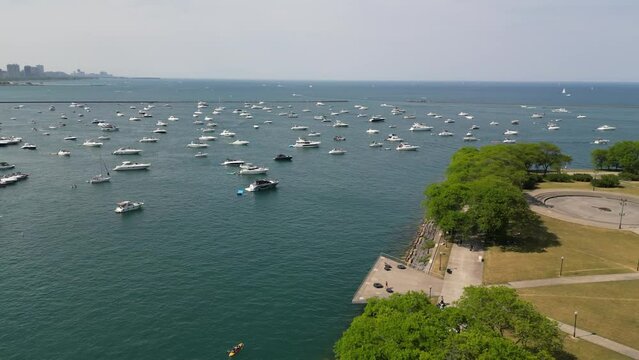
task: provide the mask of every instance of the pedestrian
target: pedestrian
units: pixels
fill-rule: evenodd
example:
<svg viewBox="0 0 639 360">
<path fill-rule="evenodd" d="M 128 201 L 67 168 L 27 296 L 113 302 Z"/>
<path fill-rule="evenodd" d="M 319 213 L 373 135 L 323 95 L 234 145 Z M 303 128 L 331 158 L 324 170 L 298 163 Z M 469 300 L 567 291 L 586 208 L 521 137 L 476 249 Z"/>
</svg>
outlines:
<svg viewBox="0 0 639 360">
<path fill-rule="evenodd" d="M 386 280 L 385 285 L 387 287 L 388 287 L 388 283 Z"/>
<path fill-rule="evenodd" d="M 470 246 L 470 251 L 472 252 L 474 247 L 472 243 Z"/>
</svg>

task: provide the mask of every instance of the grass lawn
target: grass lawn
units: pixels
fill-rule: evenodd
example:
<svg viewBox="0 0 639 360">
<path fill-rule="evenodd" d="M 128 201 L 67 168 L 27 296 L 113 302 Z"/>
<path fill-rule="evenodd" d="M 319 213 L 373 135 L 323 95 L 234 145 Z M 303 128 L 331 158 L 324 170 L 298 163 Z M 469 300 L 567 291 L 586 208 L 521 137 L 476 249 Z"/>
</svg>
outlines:
<svg viewBox="0 0 639 360">
<path fill-rule="evenodd" d="M 575 357 L 579 360 L 599 360 L 603 359 L 610 360 L 628 360 L 630 358 L 618 353 L 586 341 L 581 339 L 574 339 L 568 335 L 564 337 L 564 350 Z"/>
<path fill-rule="evenodd" d="M 573 325 L 575 311 L 578 311 L 577 324 L 578 328 L 592 332 L 604 337 L 634 348 L 639 347 L 639 289 L 639 280 L 602 283 L 577 284 L 521 289 L 517 290 L 522 299 L 529 301 L 543 314 L 562 322 Z"/>
<path fill-rule="evenodd" d="M 604 229 L 571 223 L 547 217 L 541 216 L 542 224 L 542 230 L 533 232 L 532 237 L 521 241 L 549 243 L 539 250 L 515 250 L 494 246 L 487 250 L 484 268 L 484 283 L 489 284 L 503 283 L 511 281 L 549 278 L 559 276 L 562 255 L 564 258 L 562 276 L 570 276 L 634 272 L 639 258 L 639 235 L 631 232 L 611 229 Z M 548 236 L 556 237 L 553 244 L 547 240 Z"/>
<path fill-rule="evenodd" d="M 548 182 L 538 183 L 537 187 L 540 189 L 568 189 L 581 190 L 592 191 L 592 185 L 588 182 L 574 182 L 570 183 Z M 632 195 L 639 196 L 639 182 L 621 181 L 621 187 L 617 188 L 596 188 L 597 192 L 598 191 L 621 193 Z"/>
</svg>

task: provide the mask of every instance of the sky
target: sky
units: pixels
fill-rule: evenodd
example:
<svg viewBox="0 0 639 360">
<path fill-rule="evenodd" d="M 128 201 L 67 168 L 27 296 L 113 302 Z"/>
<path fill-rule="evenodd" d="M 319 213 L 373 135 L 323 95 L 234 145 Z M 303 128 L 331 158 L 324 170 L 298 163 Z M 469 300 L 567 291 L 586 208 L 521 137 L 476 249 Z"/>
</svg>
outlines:
<svg viewBox="0 0 639 360">
<path fill-rule="evenodd" d="M 88 72 L 106 71 L 115 75 L 178 78 L 307 80 L 493 81 L 639 81 L 639 25 L 635 22 L 639 11 L 639 0 L 629 0 L 261 0 L 0 0 L 0 64 L 44 64 L 46 70 L 72 71 L 78 68 Z"/>
</svg>

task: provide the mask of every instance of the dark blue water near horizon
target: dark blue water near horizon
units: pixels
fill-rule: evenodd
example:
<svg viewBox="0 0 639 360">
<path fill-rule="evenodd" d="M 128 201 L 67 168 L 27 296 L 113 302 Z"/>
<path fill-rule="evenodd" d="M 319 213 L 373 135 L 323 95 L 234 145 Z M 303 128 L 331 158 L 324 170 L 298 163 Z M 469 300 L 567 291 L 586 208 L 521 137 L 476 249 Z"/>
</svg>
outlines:
<svg viewBox="0 0 639 360">
<path fill-rule="evenodd" d="M 503 141 L 505 129 L 519 130 L 518 141 L 551 141 L 575 159 L 570 167 L 588 167 L 594 139 L 637 140 L 639 92 L 638 84 L 536 83 L 307 82 L 107 79 L 47 83 L 43 86 L 0 86 L 0 105 L 0 136 L 20 136 L 39 147 L 33 152 L 16 146 L 0 147 L 0 160 L 16 164 L 16 169 L 31 174 L 29 180 L 0 190 L 0 359 L 159 359 L 222 359 L 228 348 L 240 341 L 247 343 L 242 359 L 331 359 L 332 346 L 361 308 L 350 303 L 353 294 L 379 252 L 401 256 L 421 220 L 424 187 L 443 178 L 450 156 L 463 145 L 479 146 Z M 237 189 L 247 186 L 252 179 L 230 174 L 234 170 L 218 165 L 230 156 L 270 167 L 269 177 L 280 180 L 280 189 L 269 193 L 236 195 Z M 153 164 L 148 172 L 112 173 L 111 184 L 91 185 L 85 183 L 105 163 L 110 169 L 126 158 L 110 155 L 115 148 L 132 145 L 144 151 L 135 159 Z M 219 124 L 207 158 L 200 159 L 185 145 L 202 133 L 192 116 L 200 99 L 211 105 L 202 111 Z M 381 140 L 392 131 L 421 149 L 415 153 L 368 148 L 370 141 Z M 321 148 L 301 150 L 287 147 L 304 133 L 290 130 L 295 123 L 321 133 Z M 85 148 L 82 141 L 104 135 L 91 121 L 95 118 L 113 122 L 121 128 L 100 148 Z M 155 145 L 137 143 L 171 115 L 179 116 Z M 146 204 L 142 211 L 121 216 L 114 213 L 115 203 L 122 199 L 141 200 Z M 350 112 L 333 117 L 350 124 L 349 128 L 335 128 L 312 117 L 346 110 Z M 126 101 L 154 101 L 153 118 L 129 121 L 145 104 L 117 103 Z M 355 104 L 369 107 L 361 113 L 386 116 L 386 123 L 373 124 L 356 116 Z M 239 148 L 217 134 L 225 128 L 251 144 Z M 49 112 L 49 102 L 87 102 L 91 112 L 59 103 Z M 416 120 L 434 127 L 433 133 L 407 131 Z M 414 121 L 389 114 L 393 104 L 416 116 Z M 262 101 L 274 111 L 244 108 L 243 101 Z M 271 158 L 282 151 L 294 156 L 292 163 L 276 163 Z M 463 143 L 462 138 L 473 123 L 478 143 Z M 244 119 L 230 112 L 237 107 L 251 112 L 254 119 Z M 330 156 L 327 151 L 339 145 L 349 152 L 343 156 Z M 64 147 L 73 152 L 69 159 L 51 155 Z M 594 129 L 606 123 L 618 129 L 603 133 Z M 456 134 L 448 139 L 435 135 L 446 128 Z M 277 115 L 291 110 L 299 114 L 297 120 Z M 210 115 L 215 106 L 226 106 L 221 115 Z M 317 100 L 345 100 L 318 107 Z M 549 121 L 561 126 L 557 131 L 546 130 Z M 476 118 L 469 120 L 456 114 L 469 111 Z M 71 134 L 78 137 L 77 144 L 62 140 Z M 531 113 L 545 113 L 544 119 L 530 119 Z M 348 138 L 342 143 L 332 141 L 335 134 Z M 367 135 L 368 128 L 380 129 L 380 135 Z M 442 119 L 427 116 L 428 111 L 443 115 Z M 572 96 L 561 95 L 563 87 Z M 568 112 L 551 112 L 564 107 Z"/>
</svg>

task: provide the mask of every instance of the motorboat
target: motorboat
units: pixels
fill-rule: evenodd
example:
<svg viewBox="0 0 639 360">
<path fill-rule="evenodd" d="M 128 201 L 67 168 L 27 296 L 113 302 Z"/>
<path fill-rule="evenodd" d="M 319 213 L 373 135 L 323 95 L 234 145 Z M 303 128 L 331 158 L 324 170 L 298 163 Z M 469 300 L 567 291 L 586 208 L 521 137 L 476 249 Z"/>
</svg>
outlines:
<svg viewBox="0 0 639 360">
<path fill-rule="evenodd" d="M 251 142 L 244 140 L 239 140 L 239 139 L 230 143 L 231 145 L 244 146 L 249 144 Z"/>
<path fill-rule="evenodd" d="M 96 125 L 101 128 L 100 129 L 100 130 L 108 132 L 114 132 L 119 130 L 117 126 L 113 124 L 106 122 L 100 122 Z"/>
<path fill-rule="evenodd" d="M 375 129 L 370 129 L 370 127 L 367 131 L 366 129 L 366 133 L 371 134 L 378 134 L 379 132 L 379 130 Z"/>
<path fill-rule="evenodd" d="M 421 146 L 412 145 L 405 143 L 401 142 L 396 148 L 397 151 L 415 151 L 419 149 L 420 147 Z"/>
<path fill-rule="evenodd" d="M 464 116 L 463 117 L 470 115 L 469 113 L 465 112 L 461 112 L 457 114 L 460 116 Z"/>
<path fill-rule="evenodd" d="M 333 127 L 346 127 L 350 126 L 348 124 L 343 122 L 339 120 L 336 120 L 334 124 L 333 123 Z"/>
<path fill-rule="evenodd" d="M 98 142 L 92 139 L 88 139 L 82 144 L 83 146 L 92 147 L 100 147 L 104 144 L 102 142 Z"/>
<path fill-rule="evenodd" d="M 321 133 L 319 132 L 311 132 L 306 135 L 309 137 L 320 137 L 321 135 Z"/>
<path fill-rule="evenodd" d="M 218 135 L 226 137 L 232 137 L 236 136 L 236 133 L 230 131 L 225 129 Z"/>
<path fill-rule="evenodd" d="M 516 143 L 516 139 L 509 139 L 507 138 L 502 141 L 502 142 L 506 144 L 509 144 Z"/>
<path fill-rule="evenodd" d="M 346 151 L 340 148 L 334 148 L 328 152 L 330 153 L 328 154 L 333 155 L 342 155 L 346 154 Z"/>
<path fill-rule="evenodd" d="M 455 134 L 447 130 L 443 130 L 442 132 L 438 133 L 438 136 L 447 137 L 453 136 Z"/>
<path fill-rule="evenodd" d="M 592 143 L 598 145 L 604 145 L 609 143 L 611 141 L 607 139 L 597 138 L 599 139 L 595 139 Z"/>
<path fill-rule="evenodd" d="M 234 159 L 228 159 L 228 158 L 220 165 L 229 166 L 240 166 L 246 163 L 244 162 L 246 161 Z"/>
<path fill-rule="evenodd" d="M 283 154 L 279 154 L 275 156 L 273 160 L 278 161 L 290 161 L 292 160 L 292 156 Z"/>
<path fill-rule="evenodd" d="M 130 116 L 129 121 L 141 121 L 141 118 L 137 117 L 131 117 Z"/>
<path fill-rule="evenodd" d="M 430 131 L 434 128 L 420 123 L 419 122 L 415 122 L 409 129 L 411 131 Z"/>
<path fill-rule="evenodd" d="M 440 119 L 438 118 L 443 118 L 443 116 L 441 115 L 435 115 L 434 118 Z"/>
<path fill-rule="evenodd" d="M 265 167 L 256 166 L 251 164 L 242 164 L 244 165 L 240 165 L 239 175 L 254 175 L 265 174 L 267 173 L 269 169 Z"/>
<path fill-rule="evenodd" d="M 203 135 L 197 138 L 199 139 L 197 140 L 202 141 L 213 141 L 217 139 L 215 136 L 205 135 Z"/>
<path fill-rule="evenodd" d="M 410 115 L 404 115 L 403 117 L 404 119 L 413 120 L 411 119 L 416 119 L 416 115 L 412 114 L 408 114 Z"/>
<path fill-rule="evenodd" d="M 119 148 L 112 153 L 114 155 L 136 155 L 140 154 L 143 150 L 126 147 L 123 147 Z"/>
<path fill-rule="evenodd" d="M 585 115 L 579 115 L 575 118 L 580 119 L 582 119 L 588 117 Z"/>
<path fill-rule="evenodd" d="M 519 120 L 515 120 L 517 119 L 511 121 L 512 126 L 513 125 L 519 125 L 520 121 L 519 123 Z"/>
<path fill-rule="evenodd" d="M 395 134 L 389 134 L 387 138 L 386 137 L 386 141 L 396 142 L 400 142 L 404 140 L 397 135 Z"/>
<path fill-rule="evenodd" d="M 249 185 L 245 190 L 249 192 L 254 192 L 266 190 L 275 189 L 279 182 L 275 180 L 262 179 L 258 179 Z"/>
<path fill-rule="evenodd" d="M 152 114 L 148 113 L 144 113 L 143 116 L 143 118 L 149 118 L 153 117 Z"/>
<path fill-rule="evenodd" d="M 544 114 L 540 113 L 533 113 L 531 116 L 531 118 L 535 119 L 539 119 L 544 117 Z"/>
<path fill-rule="evenodd" d="M 616 130 L 616 127 L 611 126 L 607 125 L 603 125 L 597 128 L 598 131 L 609 131 Z"/>
<path fill-rule="evenodd" d="M 551 112 L 556 113 L 568 113 L 569 111 L 567 109 L 563 108 L 555 108 L 557 109 L 552 109 Z"/>
<path fill-rule="evenodd" d="M 193 121 L 193 124 L 196 125 L 200 125 L 204 124 L 204 122 L 200 120 Z"/>
<path fill-rule="evenodd" d="M 123 171 L 140 170 L 144 170 L 148 169 L 151 165 L 150 163 L 140 163 L 129 161 L 123 161 L 122 164 L 116 166 L 113 170 L 118 171 Z"/>
<path fill-rule="evenodd" d="M 11 137 L 0 137 L 0 146 L 13 145 L 18 144 L 23 141 L 21 137 L 9 136 Z"/>
<path fill-rule="evenodd" d="M 374 148 L 378 148 L 383 147 L 384 144 L 380 142 L 376 142 L 374 141 L 369 144 L 369 147 Z"/>
<path fill-rule="evenodd" d="M 148 137 L 144 137 L 138 141 L 141 143 L 155 143 L 160 139 L 156 138 Z"/>
<path fill-rule="evenodd" d="M 455 123 L 455 120 L 448 118 L 450 119 L 447 119 L 443 122 L 448 124 L 452 123 Z"/>
<path fill-rule="evenodd" d="M 169 125 L 168 124 L 162 121 L 157 121 L 156 126 L 161 126 L 165 127 Z"/>
<path fill-rule="evenodd" d="M 481 128 L 477 125 L 475 124 L 473 124 L 470 129 L 473 130 L 477 130 Z"/>
<path fill-rule="evenodd" d="M 67 156 L 67 157 L 71 155 L 71 152 L 68 150 L 67 150 L 61 149 L 63 150 L 59 150 L 57 153 L 58 156 Z"/>
<path fill-rule="evenodd" d="M 179 119 L 179 118 L 172 115 L 170 116 L 169 116 L 167 120 L 170 121 L 178 121 Z"/>
<path fill-rule="evenodd" d="M 557 130 L 561 129 L 560 128 L 559 126 L 553 123 L 551 123 L 547 125 L 547 129 L 552 131 Z"/>
<path fill-rule="evenodd" d="M 509 136 L 514 135 L 514 136 L 518 135 L 518 131 L 512 130 L 507 129 L 504 133 L 504 135 Z"/>
<path fill-rule="evenodd" d="M 186 145 L 186 147 L 193 148 L 206 148 L 210 146 L 208 144 L 199 142 L 191 141 L 190 143 Z"/>
<path fill-rule="evenodd" d="M 489 124 L 489 125 L 494 126 L 500 125 L 499 124 L 499 122 L 495 121 L 491 121 Z"/>
<path fill-rule="evenodd" d="M 379 115 L 373 115 L 375 116 L 371 116 L 368 121 L 371 122 L 381 122 L 385 121 L 385 118 L 383 116 Z"/>
<path fill-rule="evenodd" d="M 117 206 L 115 210 L 116 213 L 123 213 L 141 209 L 144 204 L 143 202 L 127 201 L 129 200 L 125 201 L 122 201 L 118 203 L 117 202 Z"/>
<path fill-rule="evenodd" d="M 67 136 L 66 138 L 65 136 L 63 140 L 72 141 L 78 140 L 77 139 L 77 137 L 75 136 Z"/>
<path fill-rule="evenodd" d="M 260 126 L 258 124 L 254 124 L 253 127 L 255 129 L 259 129 Z"/>
<path fill-rule="evenodd" d="M 37 148 L 38 147 L 34 144 L 26 143 L 20 148 L 30 150 L 36 150 Z"/>
<path fill-rule="evenodd" d="M 289 118 L 298 118 L 298 114 L 294 113 L 295 112 L 291 112 L 286 115 Z"/>
<path fill-rule="evenodd" d="M 346 141 L 346 138 L 343 136 L 338 135 L 334 137 L 333 140 L 336 141 Z"/>
<path fill-rule="evenodd" d="M 157 129 L 153 130 L 153 133 L 164 134 L 168 133 L 167 132 L 167 130 L 162 128 L 155 128 Z"/>
<path fill-rule="evenodd" d="M 97 184 L 101 183 L 110 182 L 111 177 L 106 175 L 100 174 L 98 175 L 96 175 L 90 178 L 87 182 L 91 184 Z"/>
<path fill-rule="evenodd" d="M 475 137 L 472 133 L 473 132 L 467 132 L 463 138 L 463 141 L 467 142 L 471 142 L 478 141 L 478 138 Z"/>
<path fill-rule="evenodd" d="M 433 112 L 429 112 L 428 114 L 427 112 L 427 116 L 431 116 L 432 117 L 437 116 L 437 114 Z"/>
<path fill-rule="evenodd" d="M 295 125 L 291 127 L 291 130 L 308 130 L 308 127 L 307 126 L 299 125 Z"/>
<path fill-rule="evenodd" d="M 11 164 L 7 162 L 3 161 L 1 162 L 0 163 L 0 170 L 7 170 L 15 168 L 15 164 Z"/>
<path fill-rule="evenodd" d="M 194 153 L 194 157 L 199 158 L 207 157 L 208 155 L 208 153 L 199 152 L 195 154 Z"/>
<path fill-rule="evenodd" d="M 51 105 L 49 108 L 49 111 L 55 111 L 56 110 L 55 106 Z"/>
<path fill-rule="evenodd" d="M 298 138 L 295 143 L 296 144 L 291 145 L 291 147 L 300 148 L 317 148 L 322 143 L 319 141 L 312 141 L 302 138 Z"/>
<path fill-rule="evenodd" d="M 474 116 L 470 115 L 466 115 L 468 116 L 464 116 L 465 118 L 469 120 L 473 120 L 474 118 Z"/>
</svg>

